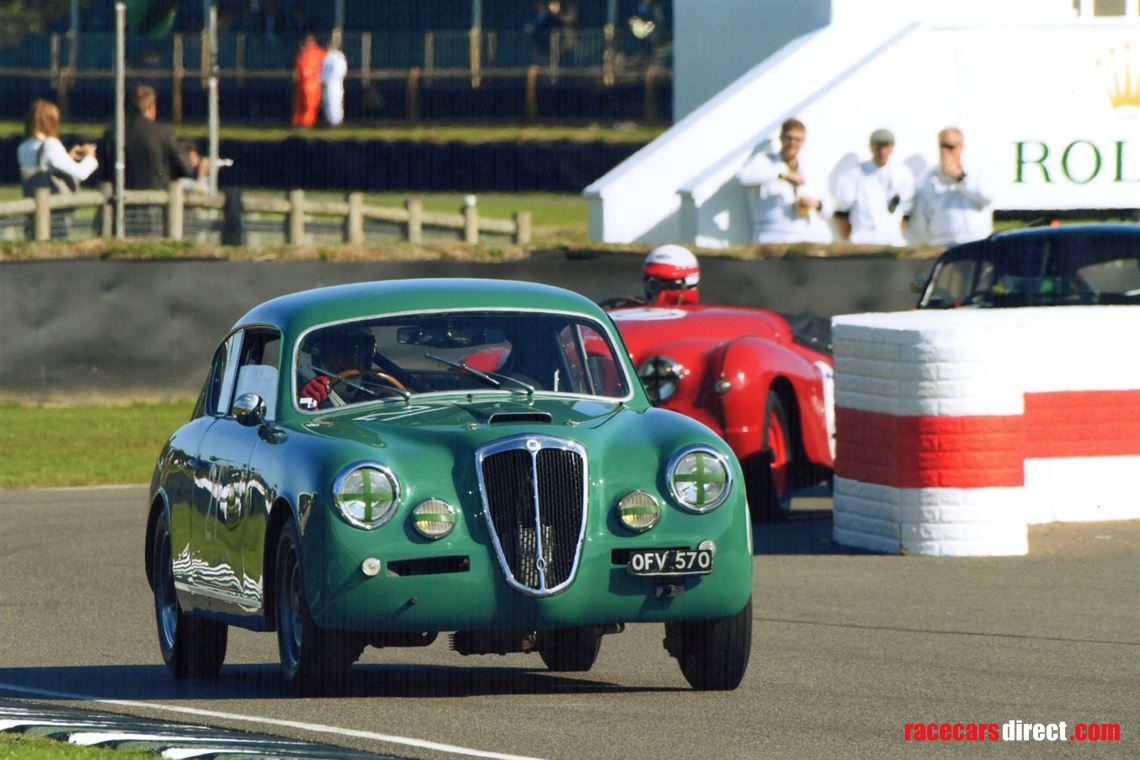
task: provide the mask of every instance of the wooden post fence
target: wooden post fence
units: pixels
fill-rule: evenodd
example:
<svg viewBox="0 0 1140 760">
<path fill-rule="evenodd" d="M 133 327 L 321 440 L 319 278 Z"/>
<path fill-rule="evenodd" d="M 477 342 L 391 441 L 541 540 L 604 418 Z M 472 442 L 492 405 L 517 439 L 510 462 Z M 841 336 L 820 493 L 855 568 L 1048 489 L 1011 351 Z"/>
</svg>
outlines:
<svg viewBox="0 0 1140 760">
<path fill-rule="evenodd" d="M 215 214 L 208 222 L 216 233 L 224 227 L 241 228 L 244 214 L 279 215 L 285 243 L 293 245 L 302 244 L 311 233 L 308 227 L 312 217 L 340 219 L 341 241 L 353 244 L 366 243 L 366 228 L 369 221 L 382 223 L 398 229 L 402 238 L 412 244 L 423 244 L 427 229 L 456 236 L 468 244 L 478 244 L 483 234 L 504 236 L 521 245 L 529 244 L 532 237 L 532 217 L 529 211 L 514 212 L 510 220 L 483 217 L 479 212 L 474 195 L 467 196 L 458 213 L 425 212 L 420 198 L 408 198 L 402 209 L 367 206 L 362 192 L 348 193 L 343 200 L 310 200 L 303 189 L 291 189 L 284 198 L 238 194 L 231 206 L 240 202 L 240 212 L 228 207 L 225 193 L 207 194 L 187 191 L 179 182 L 172 182 L 166 190 L 128 190 L 123 193 L 124 205 L 129 208 L 149 207 L 161 209 L 165 238 L 178 241 L 186 236 L 185 216 L 187 209 L 208 209 L 226 212 L 225 220 Z M 112 238 L 114 217 L 111 184 L 103 183 L 98 191 L 84 190 L 69 194 L 52 194 L 49 188 L 39 188 L 34 197 L 0 203 L 0 218 L 21 217 L 27 220 L 30 237 L 35 240 L 49 240 L 52 233 L 52 211 L 94 209 L 96 234 Z M 227 242 L 242 238 L 234 234 Z M 328 228 L 329 221 L 318 222 Z"/>
</svg>

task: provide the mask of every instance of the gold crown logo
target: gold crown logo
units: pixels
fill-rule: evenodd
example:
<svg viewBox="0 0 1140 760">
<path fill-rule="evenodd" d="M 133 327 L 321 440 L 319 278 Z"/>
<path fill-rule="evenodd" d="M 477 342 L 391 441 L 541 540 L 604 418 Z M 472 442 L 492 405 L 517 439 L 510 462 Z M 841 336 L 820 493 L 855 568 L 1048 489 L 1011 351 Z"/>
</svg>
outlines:
<svg viewBox="0 0 1140 760">
<path fill-rule="evenodd" d="M 1106 57 L 1097 61 L 1098 67 L 1105 67 L 1109 100 L 1113 109 L 1125 107 L 1140 107 L 1140 66 L 1133 55 L 1130 44 L 1124 44 L 1122 49 L 1110 48 Z"/>
</svg>

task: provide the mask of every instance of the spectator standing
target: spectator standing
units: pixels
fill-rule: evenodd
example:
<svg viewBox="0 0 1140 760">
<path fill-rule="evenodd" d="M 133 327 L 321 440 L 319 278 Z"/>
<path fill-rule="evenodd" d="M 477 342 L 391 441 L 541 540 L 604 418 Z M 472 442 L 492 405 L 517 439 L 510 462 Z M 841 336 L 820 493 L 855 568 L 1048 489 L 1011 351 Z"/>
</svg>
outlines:
<svg viewBox="0 0 1140 760">
<path fill-rule="evenodd" d="M 957 127 L 947 127 L 938 133 L 940 165 L 927 175 L 917 192 L 913 217 L 920 239 L 931 245 L 953 245 L 987 237 L 992 231 L 992 213 L 989 208 L 993 198 L 975 172 L 967 173 L 962 162 L 964 143 L 963 133 Z"/>
<path fill-rule="evenodd" d="M 323 113 L 328 124 L 334 127 L 338 126 L 344 121 L 344 83 L 347 73 L 347 60 L 340 48 L 339 35 L 334 34 L 322 62 L 319 75 L 322 88 L 321 101 Z"/>
<path fill-rule="evenodd" d="M 914 183 L 912 174 L 906 167 L 889 163 L 894 147 L 895 137 L 888 129 L 876 129 L 870 137 L 871 158 L 842 175 L 836 184 L 835 199 L 835 216 L 842 237 L 854 243 L 873 244 L 901 247 L 905 245 L 903 234 L 914 200 Z"/>
<path fill-rule="evenodd" d="M 78 144 L 67 150 L 59 137 L 60 111 L 54 102 L 36 98 L 25 117 L 25 138 L 17 147 L 17 159 L 20 170 L 23 195 L 32 197 L 39 186 L 47 187 L 54 193 L 75 191 L 81 182 L 93 174 L 99 166 L 96 156 L 96 146 L 90 143 Z M 66 238 L 70 232 L 72 212 L 60 210 L 52 213 L 52 238 Z"/>
<path fill-rule="evenodd" d="M 655 62 L 659 46 L 666 36 L 666 22 L 664 10 L 656 0 L 636 0 L 627 23 L 632 39 L 632 51 L 634 60 L 638 63 L 647 64 Z"/>
<path fill-rule="evenodd" d="M 289 30 L 293 33 L 308 33 L 312 28 L 309 16 L 305 7 L 304 0 L 293 0 L 292 8 L 289 20 Z"/>
<path fill-rule="evenodd" d="M 124 185 L 126 190 L 166 190 L 171 182 L 183 177 L 194 178 L 204 176 L 208 169 L 208 159 L 200 158 L 194 163 L 190 155 L 179 146 L 173 127 L 157 120 L 157 96 L 154 88 L 148 85 L 140 85 L 135 90 L 132 104 L 128 104 L 125 117 L 124 144 Z M 127 235 L 160 235 L 163 228 L 163 209 L 158 206 L 131 208 L 126 225 Z M 109 155 L 115 155 L 114 129 L 111 125 L 104 134 L 103 142 Z"/>
<path fill-rule="evenodd" d="M 313 33 L 305 33 L 294 61 L 294 87 L 292 126 L 297 127 L 311 127 L 316 123 L 321 97 L 321 81 L 320 77 L 325 51 L 318 43 Z"/>
<path fill-rule="evenodd" d="M 828 242 L 831 230 L 821 217 L 825 208 L 824 197 L 815 180 L 817 174 L 810 167 L 805 168 L 799 154 L 806 138 L 806 128 L 800 120 L 791 117 L 782 124 L 779 138 L 780 148 L 778 152 L 762 149 L 751 157 L 736 176 L 745 190 L 753 224 L 753 242 L 762 243 Z"/>
<path fill-rule="evenodd" d="M 551 65 L 551 48 L 554 34 L 561 29 L 562 23 L 560 12 L 561 8 L 558 0 L 543 0 L 535 4 L 535 15 L 532 21 L 527 25 L 525 30 L 531 40 L 535 65 Z"/>
</svg>

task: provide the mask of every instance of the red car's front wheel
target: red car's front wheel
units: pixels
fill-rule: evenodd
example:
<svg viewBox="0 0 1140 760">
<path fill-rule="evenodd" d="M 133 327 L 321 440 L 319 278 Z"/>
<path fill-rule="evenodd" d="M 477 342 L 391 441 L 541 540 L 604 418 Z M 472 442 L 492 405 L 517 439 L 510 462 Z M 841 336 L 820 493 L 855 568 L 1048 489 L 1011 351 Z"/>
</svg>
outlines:
<svg viewBox="0 0 1140 760">
<path fill-rule="evenodd" d="M 786 514 L 790 504 L 791 478 L 791 468 L 793 457 L 793 441 L 787 413 L 776 391 L 768 391 L 764 415 L 764 444 L 759 454 L 748 463 L 746 478 L 748 499 L 754 522 L 773 522 L 782 519 Z"/>
</svg>

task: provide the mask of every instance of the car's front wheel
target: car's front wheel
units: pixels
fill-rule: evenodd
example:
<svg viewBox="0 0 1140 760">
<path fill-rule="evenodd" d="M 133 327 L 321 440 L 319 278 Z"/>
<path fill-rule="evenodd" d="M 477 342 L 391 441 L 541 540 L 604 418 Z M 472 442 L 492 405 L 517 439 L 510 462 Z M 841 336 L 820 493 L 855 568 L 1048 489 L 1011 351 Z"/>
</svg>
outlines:
<svg viewBox="0 0 1140 760">
<path fill-rule="evenodd" d="M 166 515 L 162 514 L 156 519 L 152 537 L 152 546 L 154 606 L 159 644 L 165 664 L 177 678 L 211 678 L 217 675 L 224 662 L 228 640 L 228 628 L 226 624 L 185 614 L 178 604 L 174 584 L 170 529 Z"/>
<path fill-rule="evenodd" d="M 348 634 L 320 629 L 310 615 L 303 585 L 299 536 L 294 523 L 290 521 L 282 532 L 276 549 L 275 603 L 277 636 L 282 673 L 287 687 L 302 694 L 322 694 L 344 691 L 351 667 L 364 646 Z"/>
<path fill-rule="evenodd" d="M 601 637 L 599 630 L 594 626 L 581 626 L 543 632 L 540 636 L 540 655 L 544 663 L 552 672 L 583 672 L 591 669 L 600 651 Z"/>
<path fill-rule="evenodd" d="M 794 446 L 788 414 L 778 394 L 770 390 L 766 399 L 764 414 L 764 445 L 762 450 L 747 463 L 746 476 L 747 497 L 754 522 L 777 522 L 786 516 L 790 506 L 792 471 Z"/>
<path fill-rule="evenodd" d="M 752 616 L 751 596 L 743 609 L 735 615 L 704 621 L 686 621 L 666 623 L 666 648 L 678 661 L 683 675 L 695 690 L 733 690 L 739 685 L 746 671 L 751 651 Z"/>
</svg>

